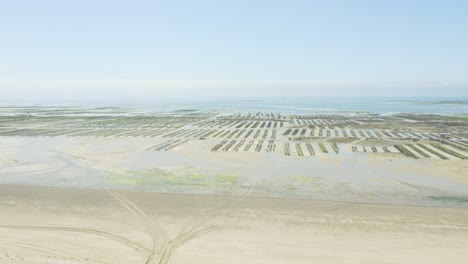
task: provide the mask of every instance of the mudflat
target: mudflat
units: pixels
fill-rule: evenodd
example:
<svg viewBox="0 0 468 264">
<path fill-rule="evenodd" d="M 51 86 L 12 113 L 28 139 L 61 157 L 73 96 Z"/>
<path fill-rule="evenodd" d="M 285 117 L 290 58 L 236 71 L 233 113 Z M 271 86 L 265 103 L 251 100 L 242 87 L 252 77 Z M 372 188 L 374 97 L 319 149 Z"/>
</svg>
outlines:
<svg viewBox="0 0 468 264">
<path fill-rule="evenodd" d="M 189 195 L 46 187 L 10 185 L 0 185 L 0 263 L 198 263 L 466 263 L 468 256 L 468 209 L 374 204 L 291 199 L 253 198 L 244 193 L 232 196 Z"/>
<path fill-rule="evenodd" d="M 288 113 L 257 111 L 223 111 L 190 109 L 159 112 L 142 108 L 73 108 L 31 107 L 0 107 L 0 264 L 141 263 L 149 264 L 184 263 L 397 263 L 465 263 L 468 258 L 468 139 L 466 132 L 468 120 L 465 116 L 451 116 L 403 114 L 386 115 L 358 112 L 310 113 Z"/>
</svg>

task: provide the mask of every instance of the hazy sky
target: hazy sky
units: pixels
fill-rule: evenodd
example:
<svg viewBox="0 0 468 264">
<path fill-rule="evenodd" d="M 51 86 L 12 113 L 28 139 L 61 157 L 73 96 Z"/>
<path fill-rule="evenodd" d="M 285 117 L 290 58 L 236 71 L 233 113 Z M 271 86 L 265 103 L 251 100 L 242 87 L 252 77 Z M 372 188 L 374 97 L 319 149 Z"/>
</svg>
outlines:
<svg viewBox="0 0 468 264">
<path fill-rule="evenodd" d="M 0 0 L 0 92 L 3 99 L 33 99 L 146 98 L 195 96 L 384 96 L 468 96 L 468 1 L 353 1 L 235 0 L 137 1 L 71 0 L 46 1 Z"/>
</svg>

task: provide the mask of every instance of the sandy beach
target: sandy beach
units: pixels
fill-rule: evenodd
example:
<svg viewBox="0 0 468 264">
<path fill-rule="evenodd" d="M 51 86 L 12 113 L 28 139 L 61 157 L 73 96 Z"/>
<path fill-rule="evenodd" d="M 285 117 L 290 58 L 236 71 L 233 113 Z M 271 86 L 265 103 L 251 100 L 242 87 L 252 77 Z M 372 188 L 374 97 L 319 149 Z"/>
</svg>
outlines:
<svg viewBox="0 0 468 264">
<path fill-rule="evenodd" d="M 347 263 L 462 263 L 468 258 L 468 209 L 405 206 L 281 199 L 250 198 L 243 196 L 211 196 L 123 192 L 9 185 L 0 185 L 0 263 L 145 263 L 152 258 L 161 258 L 163 263 Z"/>
<path fill-rule="evenodd" d="M 211 1 L 64 1 L 0 1 L 0 264 L 468 264 L 468 65 L 468 15 L 468 1 Z"/>
<path fill-rule="evenodd" d="M 129 112 L 108 113 L 107 109 L 90 109 L 87 117 L 74 110 L 38 108 L 36 115 L 24 116 L 21 108 L 6 108 L 0 128 L 0 264 L 41 264 L 104 263 L 108 264 L 269 263 L 293 264 L 312 263 L 380 263 L 384 264 L 419 263 L 465 263 L 468 257 L 468 191 L 467 142 L 462 133 L 464 119 L 456 117 L 453 123 L 437 123 L 439 127 L 425 125 L 430 121 L 405 121 L 420 116 L 386 117 L 369 114 L 289 115 L 260 112 L 223 113 L 207 111 L 178 111 L 128 117 Z"/>
</svg>

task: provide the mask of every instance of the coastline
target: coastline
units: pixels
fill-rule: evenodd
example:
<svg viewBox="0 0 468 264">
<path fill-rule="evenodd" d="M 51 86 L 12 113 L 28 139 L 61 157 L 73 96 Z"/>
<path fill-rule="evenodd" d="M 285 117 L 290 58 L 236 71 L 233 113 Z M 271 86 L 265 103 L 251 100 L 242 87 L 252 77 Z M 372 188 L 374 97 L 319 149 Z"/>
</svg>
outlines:
<svg viewBox="0 0 468 264">
<path fill-rule="evenodd" d="M 365 262 L 380 263 L 462 263 L 468 256 L 465 249 L 468 245 L 468 209 L 386 205 L 283 199 L 266 199 L 247 197 L 220 197 L 132 192 L 118 192 L 161 228 L 170 239 L 174 239 L 189 227 L 202 230 L 176 247 L 170 254 L 170 263 L 190 263 L 194 261 L 206 263 L 308 263 L 312 260 L 316 263 L 361 263 Z M 0 228 L 2 251 L 0 259 L 9 263 L 140 263 L 146 260 L 153 242 L 139 216 L 132 213 L 105 191 L 29 186 L 0 185 Z M 164 245 L 156 234 L 156 249 Z M 46 245 L 40 242 L 45 239 L 49 240 Z M 336 248 L 340 248 L 340 255 L 336 255 Z M 34 247 L 41 244 L 43 248 Z"/>
</svg>

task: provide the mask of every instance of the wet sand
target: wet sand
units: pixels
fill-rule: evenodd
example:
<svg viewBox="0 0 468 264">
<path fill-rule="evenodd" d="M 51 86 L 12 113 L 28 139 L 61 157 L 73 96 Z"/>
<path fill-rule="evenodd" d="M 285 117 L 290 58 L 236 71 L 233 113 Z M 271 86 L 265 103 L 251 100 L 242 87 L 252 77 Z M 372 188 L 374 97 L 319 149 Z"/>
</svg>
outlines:
<svg viewBox="0 0 468 264">
<path fill-rule="evenodd" d="M 22 264 L 63 263 L 227 263 L 438 263 L 466 263 L 468 256 L 468 209 L 457 208 L 425 207 L 286 199 L 252 198 L 247 191 L 234 196 L 221 196 L 166 194 L 30 186 L 0 185 L 0 263 Z"/>
<path fill-rule="evenodd" d="M 187 263 L 373 263 L 466 263 L 468 255 L 468 143 L 463 129 L 467 121 L 465 117 L 403 117 L 366 114 L 298 115 L 258 112 L 227 113 L 189 110 L 146 114 L 112 108 L 94 109 L 83 115 L 82 110 L 64 109 L 46 110 L 33 108 L 7 109 L 0 126 L 0 264 L 144 263 L 148 264 Z"/>
<path fill-rule="evenodd" d="M 0 184 L 19 184 L 77 188 L 113 189 L 167 193 L 213 194 L 234 195 L 255 185 L 249 196 L 303 199 L 366 202 L 389 204 L 400 204 L 459 207 L 468 207 L 468 169 L 466 160 L 408 159 L 402 155 L 390 154 L 353 153 L 343 145 L 340 154 L 331 153 L 300 157 L 284 155 L 280 152 L 213 152 L 208 149 L 210 145 L 216 144 L 216 140 L 193 141 L 166 152 L 151 151 L 146 149 L 163 140 L 158 138 L 76 138 L 59 137 L 51 138 L 15 137 L 0 137 Z"/>
</svg>

